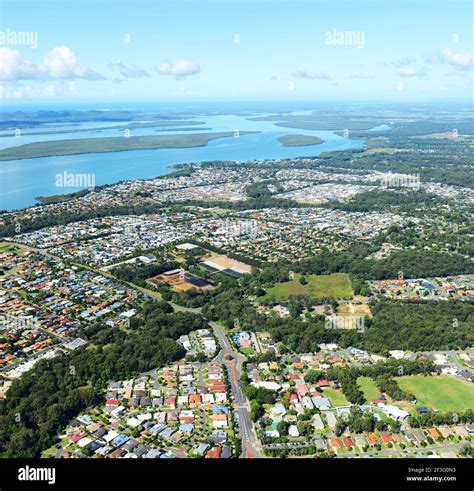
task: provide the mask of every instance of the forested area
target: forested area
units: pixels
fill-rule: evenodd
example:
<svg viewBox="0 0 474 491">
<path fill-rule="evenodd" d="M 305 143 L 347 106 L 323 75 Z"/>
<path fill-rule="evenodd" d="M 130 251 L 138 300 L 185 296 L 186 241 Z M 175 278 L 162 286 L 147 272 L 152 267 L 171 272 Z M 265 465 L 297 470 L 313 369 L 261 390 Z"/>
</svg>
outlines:
<svg viewBox="0 0 474 491">
<path fill-rule="evenodd" d="M 350 251 L 338 252 L 324 251 L 317 256 L 296 263 L 293 267 L 295 271 L 304 274 L 326 274 L 341 272 L 367 280 L 395 279 L 402 272 L 404 278 L 420 278 L 472 273 L 474 272 L 474 261 L 459 254 L 452 254 L 440 252 L 412 250 L 404 250 L 393 252 L 389 257 L 379 260 L 365 258 L 374 248 L 364 244 L 360 244 L 353 247 Z"/>
<path fill-rule="evenodd" d="M 338 209 L 349 212 L 370 212 L 375 211 L 379 212 L 388 211 L 405 212 L 410 214 L 410 216 L 416 216 L 420 215 L 420 209 L 427 210 L 436 205 L 442 205 L 449 201 L 445 199 L 442 199 L 435 195 L 427 192 L 423 189 L 413 190 L 404 189 L 399 191 L 376 189 L 357 194 L 348 201 L 342 201 L 330 202 L 322 206 L 334 209 Z"/>
<path fill-rule="evenodd" d="M 374 318 L 368 321 L 368 329 L 362 336 L 361 342 L 366 350 L 373 351 L 381 346 L 391 349 L 397 349 L 417 351 L 443 349 L 461 349 L 474 345 L 474 305 L 466 302 L 402 302 L 394 301 L 374 303 L 371 307 Z"/>
</svg>

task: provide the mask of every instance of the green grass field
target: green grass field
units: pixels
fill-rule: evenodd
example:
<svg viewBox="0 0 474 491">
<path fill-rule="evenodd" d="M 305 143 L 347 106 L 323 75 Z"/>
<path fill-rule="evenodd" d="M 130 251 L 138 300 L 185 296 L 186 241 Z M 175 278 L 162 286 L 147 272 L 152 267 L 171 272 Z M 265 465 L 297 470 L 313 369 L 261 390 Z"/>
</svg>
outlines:
<svg viewBox="0 0 474 491">
<path fill-rule="evenodd" d="M 339 406 L 347 406 L 351 404 L 349 402 L 344 395 L 341 390 L 337 390 L 332 388 L 325 388 L 323 391 L 324 396 L 329 398 L 331 401 L 332 406 L 336 407 Z"/>
<path fill-rule="evenodd" d="M 305 276 L 308 281 L 307 285 L 301 285 L 299 281 L 301 274 L 295 274 L 293 280 L 277 284 L 267 290 L 266 294 L 262 299 L 264 300 L 272 298 L 278 301 L 284 301 L 293 295 L 307 295 L 313 299 L 317 299 L 330 297 L 339 298 L 349 298 L 353 296 L 353 289 L 349 277 L 345 274 L 339 273 L 328 275 L 309 275 Z"/>
<path fill-rule="evenodd" d="M 373 399 L 377 398 L 380 392 L 375 383 L 373 379 L 369 377 L 358 377 L 357 382 L 363 392 L 366 399 L 369 403 Z"/>
<path fill-rule="evenodd" d="M 250 347 L 240 347 L 239 349 L 243 354 L 250 355 L 254 354 L 254 350 Z"/>
<path fill-rule="evenodd" d="M 418 376 L 408 376 L 395 378 L 402 390 L 406 391 L 415 395 L 417 402 L 416 406 L 425 406 L 429 408 L 435 408 L 442 412 L 453 411 L 462 411 L 474 408 L 474 386 L 468 383 L 452 377 L 425 377 L 420 375 Z"/>
</svg>

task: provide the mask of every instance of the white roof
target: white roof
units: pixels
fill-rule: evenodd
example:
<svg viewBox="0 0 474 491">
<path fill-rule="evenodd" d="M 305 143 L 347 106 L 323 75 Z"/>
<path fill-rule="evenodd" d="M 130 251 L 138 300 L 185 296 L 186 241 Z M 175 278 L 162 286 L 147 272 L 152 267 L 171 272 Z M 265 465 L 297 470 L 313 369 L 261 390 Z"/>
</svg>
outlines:
<svg viewBox="0 0 474 491">
<path fill-rule="evenodd" d="M 85 437 L 81 439 L 77 442 L 77 445 L 81 448 L 85 447 L 86 446 L 93 441 L 91 438 Z"/>
<path fill-rule="evenodd" d="M 113 430 L 110 430 L 107 434 L 103 436 L 103 438 L 107 443 L 111 441 L 117 437 L 120 434 Z"/>
<path fill-rule="evenodd" d="M 400 418 L 404 419 L 408 417 L 409 413 L 395 406 L 387 405 L 382 405 L 381 408 L 384 411 L 389 415 L 395 418 Z"/>
<path fill-rule="evenodd" d="M 262 387 L 271 390 L 279 390 L 281 387 L 278 383 L 270 381 L 262 381 L 258 382 L 255 382 L 251 384 L 258 388 Z"/>
<path fill-rule="evenodd" d="M 176 249 L 183 250 L 189 250 L 199 247 L 196 245 L 188 243 L 183 243 L 185 244 L 180 244 L 176 246 Z"/>
<path fill-rule="evenodd" d="M 295 437 L 299 436 L 299 432 L 297 426 L 295 425 L 291 425 L 288 430 L 288 434 Z"/>
</svg>

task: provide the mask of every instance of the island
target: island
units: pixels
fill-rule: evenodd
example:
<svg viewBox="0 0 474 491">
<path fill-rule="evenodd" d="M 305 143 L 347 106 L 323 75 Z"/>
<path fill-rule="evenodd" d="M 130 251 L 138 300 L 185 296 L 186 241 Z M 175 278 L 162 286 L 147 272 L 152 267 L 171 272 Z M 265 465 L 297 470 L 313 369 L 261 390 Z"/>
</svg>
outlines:
<svg viewBox="0 0 474 491">
<path fill-rule="evenodd" d="M 286 147 L 303 146 L 317 145 L 323 143 L 323 140 L 320 138 L 315 136 L 295 134 L 289 134 L 276 138 L 282 145 Z"/>
<path fill-rule="evenodd" d="M 188 134 L 184 135 L 162 135 L 119 137 L 91 138 L 37 142 L 0 150 L 0 161 L 69 155 L 137 150 L 168 148 L 184 148 L 206 146 L 208 142 L 215 139 L 233 137 L 235 132 L 219 132 L 215 133 Z M 251 131 L 240 131 L 239 136 L 257 132 Z"/>
</svg>

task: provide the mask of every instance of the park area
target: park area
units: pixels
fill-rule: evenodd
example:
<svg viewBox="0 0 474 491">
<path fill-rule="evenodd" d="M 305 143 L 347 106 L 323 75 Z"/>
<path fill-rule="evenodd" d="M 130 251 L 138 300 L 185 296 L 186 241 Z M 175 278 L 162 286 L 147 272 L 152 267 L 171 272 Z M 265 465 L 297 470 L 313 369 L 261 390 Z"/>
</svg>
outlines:
<svg viewBox="0 0 474 491">
<path fill-rule="evenodd" d="M 293 280 L 276 284 L 276 285 L 268 289 L 266 293 L 262 298 L 263 301 L 267 300 L 284 301 L 288 300 L 290 296 L 302 295 L 306 295 L 314 300 L 329 298 L 350 298 L 354 295 L 350 279 L 346 274 L 341 273 L 337 273 L 329 275 L 310 275 L 304 276 L 307 282 L 306 284 L 301 284 L 299 279 L 303 276 L 295 273 Z"/>
<path fill-rule="evenodd" d="M 351 405 L 349 401 L 348 401 L 340 389 L 338 390 L 331 388 L 324 388 L 323 390 L 323 394 L 324 396 L 329 398 L 333 407 L 349 406 Z"/>
<path fill-rule="evenodd" d="M 455 411 L 461 412 L 470 409 L 474 409 L 474 387 L 473 385 L 455 378 L 446 376 L 435 376 L 429 377 L 418 375 L 414 376 L 396 377 L 395 379 L 402 390 L 412 394 L 416 397 L 417 401 L 416 407 L 425 406 L 430 409 L 434 408 L 442 412 Z M 413 413 L 413 406 L 410 405 L 412 410 Z M 409 409 L 405 406 L 404 409 Z"/>
</svg>

